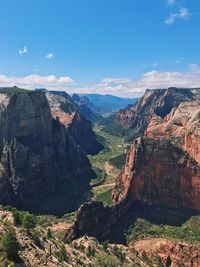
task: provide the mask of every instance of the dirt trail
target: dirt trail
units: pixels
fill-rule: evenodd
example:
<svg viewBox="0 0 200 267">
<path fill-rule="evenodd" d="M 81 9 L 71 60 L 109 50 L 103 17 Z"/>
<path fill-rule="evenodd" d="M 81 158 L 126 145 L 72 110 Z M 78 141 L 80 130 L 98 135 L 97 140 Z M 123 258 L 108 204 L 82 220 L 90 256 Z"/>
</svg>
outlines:
<svg viewBox="0 0 200 267">
<path fill-rule="evenodd" d="M 51 230 L 53 232 L 61 231 L 66 230 L 68 230 L 71 225 L 72 224 L 66 223 L 59 223 L 52 225 Z"/>
<path fill-rule="evenodd" d="M 94 190 L 102 189 L 105 188 L 114 187 L 115 185 L 115 183 L 108 183 L 110 184 L 105 184 L 95 187 Z"/>
</svg>

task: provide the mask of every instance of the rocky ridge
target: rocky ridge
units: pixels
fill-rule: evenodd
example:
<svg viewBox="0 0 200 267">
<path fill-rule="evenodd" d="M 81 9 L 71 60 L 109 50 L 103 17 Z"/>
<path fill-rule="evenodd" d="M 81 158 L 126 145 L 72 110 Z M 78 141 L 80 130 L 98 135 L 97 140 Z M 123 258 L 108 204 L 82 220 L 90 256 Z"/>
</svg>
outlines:
<svg viewBox="0 0 200 267">
<path fill-rule="evenodd" d="M 125 109 L 118 112 L 116 116 L 116 122 L 126 128 L 132 129 L 140 134 L 144 133 L 144 132 L 150 121 L 153 116 L 156 115 L 162 118 L 169 114 L 174 107 L 178 107 L 180 103 L 197 99 L 200 95 L 200 89 L 189 89 L 171 88 L 166 89 L 155 89 L 151 90 L 147 89 L 145 93 L 141 99 L 140 99 L 136 105 L 132 106 L 128 109 Z"/>
<path fill-rule="evenodd" d="M 195 100 L 197 101 L 184 102 L 180 104 L 177 108 L 173 108 L 172 110 L 166 117 L 162 118 L 155 115 L 151 120 L 144 134 L 149 138 L 159 140 L 164 140 L 169 139 L 173 143 L 179 146 L 185 151 L 200 164 L 200 100 Z"/>
</svg>

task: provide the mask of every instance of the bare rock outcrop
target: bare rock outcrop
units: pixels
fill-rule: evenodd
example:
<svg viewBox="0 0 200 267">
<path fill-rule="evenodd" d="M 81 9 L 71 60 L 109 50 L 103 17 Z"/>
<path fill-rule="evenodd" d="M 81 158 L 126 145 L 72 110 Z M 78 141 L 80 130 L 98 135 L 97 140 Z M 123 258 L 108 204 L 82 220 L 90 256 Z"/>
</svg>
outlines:
<svg viewBox="0 0 200 267">
<path fill-rule="evenodd" d="M 65 127 L 58 121 L 53 119 L 47 99 L 44 92 L 23 91 L 10 89 L 0 90 L 0 186 L 0 203 L 6 205 L 6 204 L 15 205 L 21 208 L 41 211 L 46 199 L 50 209 L 51 194 L 60 194 L 59 188 L 69 188 L 72 181 L 81 179 L 81 186 L 84 191 L 89 187 L 89 179 L 94 176 L 90 163 L 86 156 L 77 146 L 69 134 L 65 132 Z"/>
</svg>

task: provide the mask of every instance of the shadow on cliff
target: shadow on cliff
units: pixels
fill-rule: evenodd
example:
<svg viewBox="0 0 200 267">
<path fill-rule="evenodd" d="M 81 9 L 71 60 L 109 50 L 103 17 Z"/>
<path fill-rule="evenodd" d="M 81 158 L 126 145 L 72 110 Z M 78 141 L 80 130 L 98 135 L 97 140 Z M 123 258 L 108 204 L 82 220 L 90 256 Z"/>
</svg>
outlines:
<svg viewBox="0 0 200 267">
<path fill-rule="evenodd" d="M 122 215 L 110 229 L 109 235 L 107 237 L 110 242 L 115 243 L 124 243 L 126 242 L 125 238 L 125 234 L 129 227 L 133 225 L 133 224 L 138 218 L 142 218 L 147 220 L 152 223 L 160 225 L 163 224 L 174 226 L 180 226 L 193 216 L 199 214 L 198 212 L 192 209 L 180 207 L 176 208 L 172 208 L 165 206 L 153 205 L 149 205 L 145 203 L 137 201 L 133 203 L 131 207 Z"/>
<path fill-rule="evenodd" d="M 20 205 L 18 208 L 22 210 L 27 210 L 35 214 L 46 214 L 58 216 L 62 216 L 67 213 L 76 211 L 82 203 L 83 203 L 89 200 L 91 196 L 90 186 L 88 181 L 82 177 L 79 177 L 75 179 L 70 181 L 66 186 L 61 185 L 61 186 L 58 185 L 54 193 L 49 194 L 49 196 L 47 197 L 42 198 L 38 199 L 34 202 L 27 203 L 27 205 Z"/>
</svg>

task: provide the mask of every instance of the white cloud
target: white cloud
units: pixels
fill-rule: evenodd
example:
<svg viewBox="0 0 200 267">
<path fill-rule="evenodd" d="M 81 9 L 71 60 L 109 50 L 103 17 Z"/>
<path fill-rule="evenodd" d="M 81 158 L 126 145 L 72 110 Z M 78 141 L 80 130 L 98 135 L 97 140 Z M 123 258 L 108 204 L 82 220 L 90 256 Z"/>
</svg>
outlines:
<svg viewBox="0 0 200 267">
<path fill-rule="evenodd" d="M 186 20 L 190 19 L 190 15 L 189 10 L 185 7 L 180 7 L 179 11 L 176 13 L 172 13 L 166 18 L 164 22 L 166 23 L 164 24 L 169 24 L 167 25 L 173 24 L 177 21 L 175 20 L 181 19 Z"/>
<path fill-rule="evenodd" d="M 52 53 L 48 53 L 45 57 L 50 60 L 54 58 L 54 54 Z"/>
<path fill-rule="evenodd" d="M 19 54 L 21 55 L 29 53 L 28 52 L 26 45 L 22 48 L 24 49 L 19 49 Z"/>
<path fill-rule="evenodd" d="M 29 89 L 33 89 L 36 87 L 44 87 L 48 89 L 55 90 L 65 90 L 67 86 L 71 85 L 74 81 L 69 77 L 65 76 L 57 77 L 54 75 L 43 76 L 39 75 L 33 74 L 26 76 L 21 77 L 13 76 L 7 76 L 3 74 L 0 74 L 0 86 L 16 86 Z"/>
<path fill-rule="evenodd" d="M 124 97 L 133 96 L 138 96 L 142 95 L 147 88 L 152 89 L 159 88 L 178 87 L 182 88 L 199 87 L 200 89 L 200 67 L 195 64 L 190 64 L 188 72 L 172 71 L 158 71 L 154 70 L 149 72 L 144 73 L 140 78 L 136 80 L 125 78 L 114 78 L 110 77 L 102 80 L 100 83 L 80 88 L 72 89 L 79 93 L 93 93 L 108 94 L 112 94 Z"/>
<path fill-rule="evenodd" d="M 173 6 L 175 4 L 176 0 L 167 0 L 167 5 L 169 6 Z"/>
<path fill-rule="evenodd" d="M 184 72 L 176 71 L 172 71 L 154 70 L 147 72 L 142 75 L 137 79 L 124 78 L 116 77 L 109 77 L 102 79 L 99 83 L 93 84 L 78 88 L 73 86 L 73 80 L 67 76 L 56 77 L 55 75 L 44 76 L 33 74 L 26 76 L 22 77 L 12 76 L 7 76 L 3 74 L 0 74 L 0 86 L 12 86 L 16 85 L 23 88 L 32 89 L 39 87 L 46 88 L 50 90 L 65 90 L 69 93 L 88 93 L 111 94 L 116 95 L 124 97 L 128 97 L 141 96 L 147 88 L 151 89 L 158 88 L 179 87 L 183 88 L 198 87 L 200 88 L 200 66 L 194 64 L 190 64 L 188 70 Z"/>
</svg>

